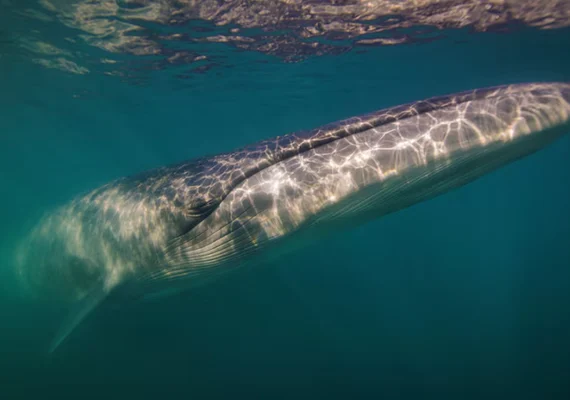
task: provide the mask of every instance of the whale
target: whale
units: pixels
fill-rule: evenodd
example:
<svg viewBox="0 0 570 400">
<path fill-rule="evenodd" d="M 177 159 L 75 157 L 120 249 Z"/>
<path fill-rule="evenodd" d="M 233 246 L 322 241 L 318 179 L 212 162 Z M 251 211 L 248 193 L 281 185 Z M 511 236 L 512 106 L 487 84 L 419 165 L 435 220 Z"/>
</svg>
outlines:
<svg viewBox="0 0 570 400">
<path fill-rule="evenodd" d="M 124 177 L 79 195 L 45 214 L 26 235 L 16 253 L 17 273 L 28 293 L 38 298 L 62 301 L 69 309 L 69 315 L 49 347 L 53 352 L 102 301 L 146 301 L 187 291 L 244 268 L 269 265 L 281 256 L 329 235 L 406 208 L 467 184 L 493 171 L 542 149 L 570 131 L 570 84 L 562 82 L 531 82 L 481 88 L 426 99 L 388 108 L 303 131 L 264 140 L 226 153 L 189 160 Z"/>
</svg>

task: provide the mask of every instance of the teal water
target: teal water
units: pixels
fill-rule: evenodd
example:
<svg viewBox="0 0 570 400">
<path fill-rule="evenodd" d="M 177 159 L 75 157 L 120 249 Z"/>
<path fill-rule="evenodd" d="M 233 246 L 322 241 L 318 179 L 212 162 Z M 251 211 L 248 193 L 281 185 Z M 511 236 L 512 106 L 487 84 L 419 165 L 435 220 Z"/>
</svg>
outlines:
<svg viewBox="0 0 570 400">
<path fill-rule="evenodd" d="M 326 55 L 288 64 L 270 56 L 226 49 L 225 63 L 184 80 L 172 68 L 149 72 L 139 85 L 100 73 L 73 74 L 41 66 L 6 44 L 0 57 L 0 254 L 0 390 L 9 398 L 55 397 L 63 394 L 111 398 L 152 398 L 156 397 L 219 398 L 275 397 L 296 398 L 468 398 L 567 399 L 570 392 L 570 137 L 462 188 L 348 232 L 342 232 L 273 264 L 239 274 L 190 294 L 127 308 L 100 307 L 54 356 L 45 351 L 64 314 L 33 302 L 23 295 L 13 276 L 13 246 L 44 211 L 82 192 L 122 176 L 190 158 L 227 151 L 255 141 L 422 98 L 485 86 L 526 81 L 570 81 L 570 29 L 542 30 L 523 28 L 507 34 L 446 31 L 446 38 L 428 43 L 357 49 L 338 55 Z M 80 51 L 104 54 L 86 46 Z"/>
</svg>

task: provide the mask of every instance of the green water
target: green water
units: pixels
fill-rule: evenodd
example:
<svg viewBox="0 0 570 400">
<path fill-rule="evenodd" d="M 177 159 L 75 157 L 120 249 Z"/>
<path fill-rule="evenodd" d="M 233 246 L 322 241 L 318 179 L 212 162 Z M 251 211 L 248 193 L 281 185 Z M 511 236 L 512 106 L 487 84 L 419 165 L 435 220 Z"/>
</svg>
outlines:
<svg viewBox="0 0 570 400">
<path fill-rule="evenodd" d="M 52 357 L 44 353 L 64 314 L 26 298 L 13 277 L 13 247 L 42 213 L 80 193 L 124 175 L 194 157 L 227 151 L 252 142 L 425 97 L 485 86 L 526 81 L 570 81 L 570 30 L 520 30 L 507 34 L 446 31 L 447 38 L 429 43 L 358 49 L 342 54 L 310 58 L 300 63 L 284 63 L 270 56 L 218 47 L 226 62 L 183 80 L 176 69 L 150 71 L 141 85 L 99 73 L 95 65 L 84 75 L 44 67 L 6 43 L 0 58 L 0 372 L 0 398 L 55 398 L 61 394 L 103 398 L 353 398 L 473 398 L 564 399 L 570 397 L 570 137 L 460 189 L 323 241 L 270 265 L 234 276 L 194 293 L 123 309 L 103 306 Z M 84 45 L 83 51 L 103 57 L 104 51 Z"/>
</svg>

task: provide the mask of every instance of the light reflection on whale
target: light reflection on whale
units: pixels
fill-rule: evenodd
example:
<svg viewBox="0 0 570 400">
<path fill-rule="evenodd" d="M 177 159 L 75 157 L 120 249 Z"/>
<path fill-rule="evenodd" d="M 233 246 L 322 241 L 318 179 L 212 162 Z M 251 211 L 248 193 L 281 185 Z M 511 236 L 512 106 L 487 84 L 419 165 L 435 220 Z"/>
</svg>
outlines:
<svg viewBox="0 0 570 400">
<path fill-rule="evenodd" d="M 43 218 L 18 250 L 18 273 L 33 292 L 63 299 L 77 305 L 51 346 L 54 350 L 88 313 L 111 293 L 131 299 L 150 298 L 186 290 L 245 266 L 266 265 L 280 255 L 323 237 L 329 232 L 345 229 L 399 210 L 466 184 L 506 164 L 539 150 L 570 130 L 570 85 L 563 83 L 529 83 L 486 88 L 433 98 L 387 109 L 327 125 L 320 128 L 266 140 L 232 152 L 160 168 L 113 182 L 79 197 Z"/>
</svg>

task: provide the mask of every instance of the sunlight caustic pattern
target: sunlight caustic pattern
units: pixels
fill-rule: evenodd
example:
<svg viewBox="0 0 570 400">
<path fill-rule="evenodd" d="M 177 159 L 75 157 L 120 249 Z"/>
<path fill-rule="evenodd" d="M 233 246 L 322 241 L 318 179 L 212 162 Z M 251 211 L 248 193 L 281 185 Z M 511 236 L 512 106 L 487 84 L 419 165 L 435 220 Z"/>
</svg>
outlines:
<svg viewBox="0 0 570 400">
<path fill-rule="evenodd" d="M 498 167 L 539 149 L 568 130 L 570 115 L 570 84 L 545 83 L 511 85 L 465 92 L 416 102 L 333 123 L 314 130 L 295 133 L 260 142 L 233 152 L 186 162 L 118 180 L 73 201 L 42 220 L 20 250 L 20 273 L 28 284 L 49 287 L 71 297 L 83 297 L 95 281 L 103 280 L 109 289 L 126 279 L 152 284 L 209 272 L 217 274 L 250 262 L 250 256 L 283 238 L 296 237 L 293 232 L 307 231 L 318 237 L 323 226 L 334 224 L 351 224 L 395 211 L 464 184 Z"/>
</svg>

